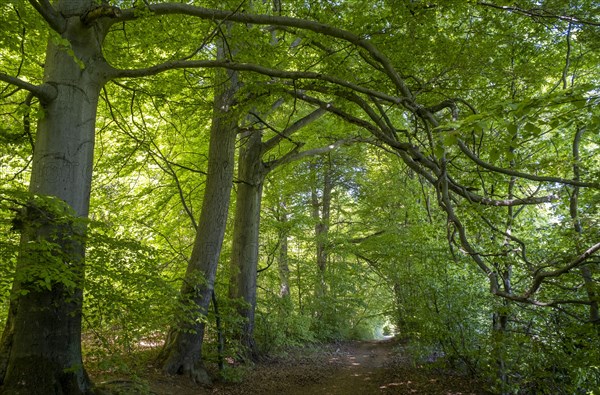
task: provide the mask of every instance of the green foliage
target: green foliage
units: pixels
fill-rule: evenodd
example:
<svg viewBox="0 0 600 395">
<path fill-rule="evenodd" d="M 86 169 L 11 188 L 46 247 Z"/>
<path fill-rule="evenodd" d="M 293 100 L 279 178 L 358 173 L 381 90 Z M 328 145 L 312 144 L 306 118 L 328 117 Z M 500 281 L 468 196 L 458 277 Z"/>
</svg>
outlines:
<svg viewBox="0 0 600 395">
<path fill-rule="evenodd" d="M 301 312 L 295 311 L 292 301 L 288 298 L 271 297 L 268 304 L 264 304 L 268 309 L 262 307 L 257 311 L 255 334 L 256 340 L 261 351 L 265 353 L 271 353 L 283 350 L 289 347 L 298 346 L 317 341 L 317 336 L 311 328 L 313 320 L 310 316 L 303 315 Z"/>
<path fill-rule="evenodd" d="M 263 204 L 255 337 L 261 351 L 270 352 L 306 343 L 372 337 L 388 321 L 401 336 L 409 337 L 416 360 L 484 377 L 495 391 L 509 393 L 584 393 L 600 387 L 597 326 L 588 322 L 598 289 L 598 257 L 545 282 L 526 304 L 490 297 L 488 277 L 473 262 L 452 219 L 435 208 L 442 198 L 441 184 L 446 170 L 455 185 L 491 200 L 553 196 L 547 203 L 516 206 L 479 205 L 455 193 L 450 200 L 478 257 L 504 280 L 502 289 L 515 298 L 528 290 L 535 275 L 562 268 L 600 239 L 600 181 L 598 68 L 600 53 L 596 3 L 589 1 L 522 1 L 512 13 L 474 1 L 357 1 L 286 2 L 280 13 L 350 30 L 390 58 L 384 66 L 357 45 L 297 26 L 271 28 L 256 24 L 233 24 L 174 14 L 155 16 L 141 1 L 111 1 L 112 5 L 135 8 L 136 19 L 113 26 L 102 46 L 107 62 L 116 69 L 136 69 L 179 59 L 214 60 L 214 38 L 228 28 L 229 60 L 288 71 L 308 71 L 362 86 L 369 94 L 311 79 L 287 79 L 240 72 L 243 85 L 236 103 L 240 111 L 267 114 L 261 122 L 248 115 L 241 126 L 245 131 L 261 129 L 265 140 L 278 137 L 297 117 L 315 110 L 297 97 L 290 99 L 284 91 L 305 92 L 355 119 L 354 125 L 330 115 L 277 144 L 263 159 L 272 161 L 296 150 L 323 147 L 342 137 L 366 135 L 356 124 L 386 125 L 398 143 L 418 147 L 424 158 L 414 158 L 410 168 L 397 159 L 408 151 L 358 145 L 337 153 L 270 172 Z M 138 79 L 121 79 L 103 87 L 98 111 L 95 170 L 89 222 L 78 218 L 59 200 L 25 193 L 36 131 L 33 125 L 44 118 L 44 107 L 22 89 L 2 83 L 0 94 L 0 271 L 0 322 L 6 315 L 13 280 L 28 285 L 20 291 L 63 289 L 69 293 L 84 286 L 84 345 L 88 357 L 121 373 L 131 371 L 130 352 L 157 348 L 172 323 L 208 322 L 206 356 L 211 361 L 218 359 L 213 314 L 204 317 L 178 295 L 194 236 L 206 174 L 214 69 L 186 69 Z M 27 2 L 10 0 L 0 4 L 0 71 L 36 85 L 42 82 L 45 45 L 49 40 L 73 55 L 68 39 L 57 36 Z M 225 297 L 227 283 L 216 283 L 228 358 L 238 358 L 241 321 L 237 313 L 242 305 Z M 397 86 L 382 71 L 393 66 L 415 96 L 415 102 L 386 101 L 372 94 L 399 95 Z M 326 219 L 321 212 L 326 171 L 333 180 L 331 213 Z M 441 125 L 427 125 L 417 110 L 449 101 L 453 103 L 434 113 Z M 278 255 L 286 254 L 290 295 L 282 295 Z M 243 5 L 243 13 L 275 14 L 269 1 Z M 72 250 L 86 247 L 85 282 L 80 262 L 72 262 Z M 574 178 L 575 166 L 589 186 L 578 188 L 560 181 Z M 318 242 L 327 248 L 326 268 L 316 268 Z M 242 370 L 228 368 L 221 374 L 234 382 Z M 222 9 L 237 9 L 239 2 L 210 2 Z M 414 169 L 425 158 L 431 179 Z M 582 131 L 577 162 L 573 157 L 573 142 Z M 211 6 L 202 1 L 188 1 L 187 5 Z M 496 6 L 517 6 L 510 1 L 498 1 Z M 20 253 L 22 268 L 14 275 Z M 478 159 L 466 156 L 462 144 Z M 282 250 L 282 234 L 290 246 Z M 538 182 L 545 175 L 555 181 Z M 206 280 L 198 275 L 195 286 Z"/>
<path fill-rule="evenodd" d="M 81 287 L 82 274 L 79 268 L 80 262 L 74 261 L 72 252 L 81 247 L 84 238 L 83 230 L 87 221 L 74 216 L 73 210 L 61 200 L 48 196 L 34 195 L 18 190 L 7 189 L 0 191 L 1 202 L 0 207 L 5 228 L 14 236 L 5 238 L 2 244 L 7 273 L 11 273 L 8 277 L 9 281 L 16 280 L 20 285 L 16 291 L 22 294 L 38 291 L 51 290 L 58 287 L 69 296 Z M 13 276 L 17 255 L 21 258 L 20 270 Z M 8 282 L 3 284 L 4 294 L 8 295 Z M 23 235 L 19 244 L 16 239 L 19 232 Z M 10 220 L 10 229 L 7 228 Z"/>
<path fill-rule="evenodd" d="M 124 355 L 133 351 L 155 348 L 163 339 L 165 329 L 171 321 L 177 306 L 177 284 L 167 271 L 159 250 L 146 246 L 135 240 L 117 235 L 110 227 L 93 222 L 89 230 L 87 254 L 85 303 L 83 308 L 86 352 L 93 356 L 113 356 Z"/>
</svg>

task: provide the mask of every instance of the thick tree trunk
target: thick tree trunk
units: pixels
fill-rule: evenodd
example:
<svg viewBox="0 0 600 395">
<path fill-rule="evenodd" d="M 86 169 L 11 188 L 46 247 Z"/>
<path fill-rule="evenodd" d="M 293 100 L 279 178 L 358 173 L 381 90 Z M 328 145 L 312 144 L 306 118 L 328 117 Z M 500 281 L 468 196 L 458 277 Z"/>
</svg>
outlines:
<svg viewBox="0 0 600 395">
<path fill-rule="evenodd" d="M 46 54 L 44 82 L 56 88 L 56 96 L 51 100 L 42 102 L 44 116 L 39 120 L 29 191 L 34 194 L 57 198 L 48 205 L 41 203 L 41 199 L 32 199 L 22 214 L 21 247 L 7 324 L 2 336 L 0 351 L 0 392 L 4 394 L 86 394 L 92 392 L 92 385 L 83 367 L 81 351 L 81 313 L 84 270 L 84 247 L 85 225 L 77 218 L 86 218 L 88 214 L 92 172 L 96 110 L 99 92 L 104 81 L 104 63 L 100 47 L 104 33 L 99 25 L 88 27 L 82 23 L 80 17 L 91 6 L 92 0 L 54 2 L 66 23 L 63 35 L 70 43 L 74 55 L 50 41 Z M 48 243 L 55 243 L 55 247 L 44 250 Z"/>
<path fill-rule="evenodd" d="M 257 359 L 257 352 L 254 337 L 254 319 L 256 303 L 256 291 L 258 256 L 258 248 L 262 191 L 265 171 L 261 160 L 262 150 L 261 131 L 253 131 L 248 135 L 246 141 L 239 149 L 238 174 L 239 183 L 237 188 L 236 199 L 236 209 L 234 223 L 232 253 L 230 265 L 230 272 L 229 295 L 232 299 L 242 299 L 244 304 L 239 307 L 238 312 L 244 320 L 240 335 L 241 344 L 244 349 L 244 356 L 253 360 Z"/>
<path fill-rule="evenodd" d="M 232 106 L 237 88 L 237 78 L 235 73 L 217 70 L 216 89 L 213 107 L 213 117 L 210 135 L 208 171 L 204 198 L 192 253 L 187 269 L 181 291 L 182 302 L 189 306 L 189 311 L 176 319 L 177 323 L 171 328 L 160 357 L 163 361 L 163 370 L 169 374 L 186 374 L 201 384 L 210 384 L 210 379 L 203 366 L 201 354 L 205 328 L 205 319 L 211 300 L 219 257 L 224 237 L 233 178 L 234 160 L 238 118 Z M 223 48 L 221 45 L 219 49 L 222 55 Z"/>
</svg>

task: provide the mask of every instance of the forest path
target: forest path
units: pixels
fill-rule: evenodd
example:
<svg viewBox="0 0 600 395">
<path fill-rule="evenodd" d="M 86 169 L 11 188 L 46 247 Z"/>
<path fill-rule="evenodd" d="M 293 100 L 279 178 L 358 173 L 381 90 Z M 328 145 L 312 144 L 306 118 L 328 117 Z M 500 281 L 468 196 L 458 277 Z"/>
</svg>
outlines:
<svg viewBox="0 0 600 395">
<path fill-rule="evenodd" d="M 337 349 L 334 355 L 330 357 L 329 362 L 338 367 L 328 377 L 312 384 L 288 389 L 287 394 L 292 395 L 318 394 L 329 395 L 364 394 L 379 393 L 389 388 L 405 386 L 407 389 L 411 382 L 389 382 L 386 372 L 386 365 L 392 356 L 391 343 L 382 341 L 357 342 L 344 351 Z"/>
<path fill-rule="evenodd" d="M 132 388 L 130 380 L 124 380 L 122 389 L 112 394 L 193 395 L 206 395 L 210 394 L 229 395 L 356 395 L 383 394 L 482 395 L 487 394 L 478 383 L 467 378 L 415 364 L 407 355 L 405 343 L 393 340 L 359 341 L 303 347 L 290 350 L 287 355 L 270 358 L 257 364 L 248 370 L 240 383 L 228 383 L 218 382 L 211 388 L 203 388 L 180 376 L 165 376 L 157 370 L 148 372 L 140 378 L 145 382 L 145 390 L 137 391 Z M 240 372 L 238 367 L 231 372 Z"/>
<path fill-rule="evenodd" d="M 367 341 L 343 343 L 338 345 L 324 345 L 313 351 L 291 355 L 282 359 L 275 359 L 269 362 L 258 364 L 250 375 L 241 384 L 231 385 L 218 385 L 209 392 L 215 394 L 246 395 L 254 394 L 259 395 L 277 394 L 286 395 L 354 395 L 377 394 L 442 394 L 447 395 L 486 394 L 478 384 L 463 377 L 439 373 L 413 364 L 403 353 L 405 345 L 393 340 Z"/>
</svg>

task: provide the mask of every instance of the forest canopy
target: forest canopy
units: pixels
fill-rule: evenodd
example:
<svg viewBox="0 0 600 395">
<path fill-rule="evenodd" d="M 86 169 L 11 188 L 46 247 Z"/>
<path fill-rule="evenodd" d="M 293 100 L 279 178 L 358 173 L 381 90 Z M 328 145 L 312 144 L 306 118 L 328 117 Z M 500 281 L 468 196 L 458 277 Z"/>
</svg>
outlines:
<svg viewBox="0 0 600 395">
<path fill-rule="evenodd" d="M 204 385 L 212 381 L 206 365 L 223 363 L 224 356 L 245 362 L 293 345 L 380 336 L 384 331 L 410 339 L 415 356 L 442 355 L 445 366 L 482 379 L 491 391 L 502 393 L 590 393 L 600 386 L 599 302 L 600 198 L 600 6 L 592 0 L 498 1 L 185 1 L 8 0 L 0 4 L 0 263 L 4 275 L 0 279 L 0 393 L 89 394 L 96 390 L 84 366 L 106 363 L 124 366 L 122 357 L 149 347 L 164 374 L 183 374 Z"/>
</svg>

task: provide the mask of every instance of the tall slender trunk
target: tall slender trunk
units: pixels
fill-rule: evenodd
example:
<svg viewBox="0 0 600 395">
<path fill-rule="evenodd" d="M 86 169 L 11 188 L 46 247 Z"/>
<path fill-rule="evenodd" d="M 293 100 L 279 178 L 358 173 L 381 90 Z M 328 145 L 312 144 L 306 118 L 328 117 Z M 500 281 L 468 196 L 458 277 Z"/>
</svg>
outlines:
<svg viewBox="0 0 600 395">
<path fill-rule="evenodd" d="M 287 226 L 288 218 L 288 214 L 285 202 L 283 200 L 279 202 L 277 210 L 277 217 L 280 227 L 278 234 L 279 253 L 278 256 L 278 269 L 280 284 L 280 291 L 279 293 L 280 297 L 290 299 L 290 288 L 289 279 L 290 273 L 288 257 L 288 224 Z"/>
<path fill-rule="evenodd" d="M 402 306 L 404 301 L 402 289 L 400 282 L 398 280 L 394 280 L 393 285 L 393 289 L 395 304 L 395 312 L 394 323 L 397 329 L 397 332 L 404 334 L 405 330 L 404 317 Z"/>
<path fill-rule="evenodd" d="M 600 317 L 597 293 L 597 288 L 594 281 L 591 270 L 589 266 L 583 266 L 580 270 L 584 283 L 587 295 L 590 302 L 589 318 L 590 322 L 596 325 L 600 329 Z M 579 198 L 579 187 L 574 185 L 570 200 L 570 213 L 574 228 L 578 239 L 583 235 L 583 228 L 579 216 L 578 200 Z M 580 170 L 579 165 L 580 159 L 579 148 L 581 137 L 586 128 L 580 127 L 577 131 L 574 138 L 572 147 L 573 161 L 573 168 L 574 180 L 580 181 Z M 580 254 L 583 250 L 579 245 L 579 239 L 577 242 L 577 253 Z"/>
<path fill-rule="evenodd" d="M 507 362 L 505 358 L 505 347 L 507 332 L 509 324 L 509 301 L 503 299 L 501 308 L 493 313 L 492 331 L 493 333 L 493 352 L 496 364 L 496 376 L 500 384 L 501 394 L 509 394 L 508 386 L 509 386 Z M 511 274 L 509 270 L 502 272 L 504 292 L 510 292 L 510 278 Z"/>
<path fill-rule="evenodd" d="M 301 154 L 294 150 L 276 160 L 267 163 L 263 163 L 263 155 L 271 149 L 277 146 L 280 141 L 321 116 L 323 111 L 318 109 L 289 126 L 281 133 L 267 141 L 262 143 L 262 131 L 258 130 L 252 131 L 243 136 L 243 143 L 239 150 L 238 173 L 239 183 L 236 196 L 236 208 L 234 224 L 232 254 L 230 269 L 229 296 L 234 299 L 242 299 L 245 304 L 238 309 L 240 315 L 245 321 L 241 328 L 239 333 L 245 356 L 255 360 L 258 356 L 254 338 L 254 327 L 256 303 L 260 217 L 263 186 L 266 175 L 274 169 L 282 165 L 301 158 Z M 282 104 L 283 100 L 277 100 L 270 109 L 274 110 Z M 313 154 L 312 150 L 302 154 Z"/>
<path fill-rule="evenodd" d="M 492 328 L 494 339 L 494 352 L 496 360 L 497 374 L 497 379 L 499 380 L 502 394 L 507 394 L 509 390 L 509 383 L 507 362 L 505 358 L 505 347 L 507 332 L 509 328 L 510 308 L 510 300 L 502 299 L 502 307 L 493 313 L 493 319 Z M 508 294 L 512 293 L 512 266 L 507 263 L 504 267 L 496 266 L 496 270 L 501 275 L 503 290 Z M 507 209 L 506 230 L 506 235 L 503 245 L 507 251 L 512 250 L 510 246 L 512 242 L 510 238 L 516 213 L 513 207 L 509 206 Z M 511 177 L 508 184 L 508 198 L 514 197 L 514 189 L 516 182 L 516 177 Z M 514 161 L 511 161 L 511 167 L 514 167 Z M 515 149 L 510 148 L 511 152 Z"/>
<path fill-rule="evenodd" d="M 251 131 L 245 142 L 239 149 L 238 172 L 239 183 L 236 194 L 236 207 L 234 223 L 232 253 L 230 265 L 230 271 L 229 296 L 234 299 L 241 298 L 245 303 L 238 308 L 239 315 L 245 320 L 241 329 L 240 338 L 244 350 L 245 357 L 256 360 L 258 355 L 254 338 L 254 319 L 256 303 L 256 290 L 258 259 L 258 247 L 262 193 L 265 170 L 263 169 L 261 131 Z"/>
<path fill-rule="evenodd" d="M 55 1 L 56 10 L 62 15 L 58 19 L 65 23 L 62 35 L 70 44 L 71 55 L 64 46 L 48 43 L 44 70 L 44 82 L 56 88 L 56 96 L 50 100 L 41 100 L 44 113 L 37 126 L 37 133 L 29 191 L 33 194 L 50 197 L 54 202 L 47 205 L 39 199 L 33 198 L 23 211 L 20 250 L 7 323 L 3 333 L 0 351 L 0 392 L 7 394 L 86 394 L 92 392 L 92 385 L 83 367 L 81 351 L 81 310 L 83 295 L 85 237 L 86 227 L 83 219 L 88 216 L 92 175 L 95 123 L 99 92 L 107 77 L 107 68 L 102 55 L 101 44 L 106 31 L 100 23 L 85 25 L 80 18 L 92 5 L 92 0 L 70 1 Z M 53 276 L 49 273 L 61 273 Z"/>
<path fill-rule="evenodd" d="M 238 116 L 232 107 L 238 87 L 236 72 L 217 70 L 215 79 L 216 84 L 213 108 L 213 116 L 210 134 L 208 171 L 203 202 L 192 253 L 188 265 L 181 290 L 181 300 L 190 307 L 188 313 L 176 318 L 176 324 L 171 328 L 160 357 L 163 361 L 163 370 L 170 374 L 186 374 L 200 384 L 207 384 L 211 381 L 204 367 L 201 355 L 205 329 L 205 320 L 211 300 L 219 257 L 224 237 L 233 177 Z M 219 44 L 219 57 L 223 60 L 224 44 Z"/>
<path fill-rule="evenodd" d="M 313 185 L 311 192 L 312 208 L 312 215 L 315 222 L 316 253 L 317 273 L 317 278 L 315 286 L 315 297 L 318 298 L 325 295 L 327 288 L 325 279 L 328 257 L 328 239 L 331 204 L 331 195 L 333 188 L 331 165 L 328 162 L 323 168 L 323 188 L 320 202 L 317 190 L 317 186 Z"/>
</svg>

